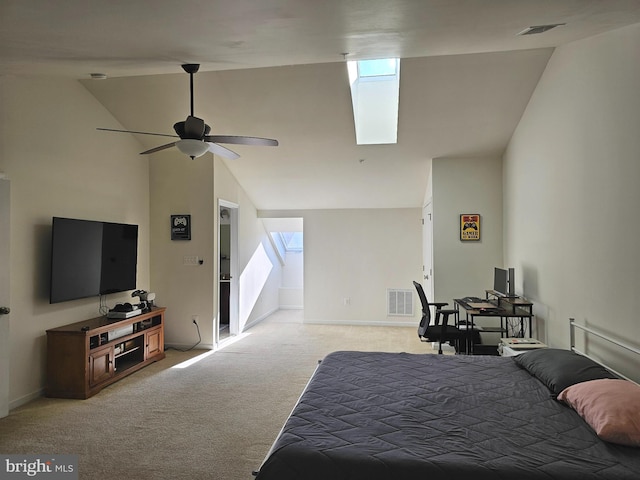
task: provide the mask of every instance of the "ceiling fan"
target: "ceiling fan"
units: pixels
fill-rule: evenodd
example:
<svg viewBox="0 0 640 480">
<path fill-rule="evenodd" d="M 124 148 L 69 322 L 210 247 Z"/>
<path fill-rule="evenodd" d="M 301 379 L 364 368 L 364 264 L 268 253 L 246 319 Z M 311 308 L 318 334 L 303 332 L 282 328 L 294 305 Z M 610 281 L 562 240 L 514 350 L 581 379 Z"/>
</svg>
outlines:
<svg viewBox="0 0 640 480">
<path fill-rule="evenodd" d="M 273 139 L 245 136 L 209 135 L 211 129 L 209 125 L 205 124 L 204 120 L 194 116 L 193 81 L 193 75 L 199 70 L 200 64 L 182 64 L 183 70 L 190 75 L 190 115 L 183 121 L 175 123 L 173 127 L 177 135 L 173 135 L 138 131 L 98 128 L 98 130 L 180 138 L 178 140 L 141 152 L 141 155 L 153 153 L 176 146 L 180 151 L 193 159 L 201 156 L 208 151 L 225 158 L 232 160 L 241 157 L 237 153 L 221 145 L 219 143 L 245 145 L 264 146 L 278 146 L 278 141 Z"/>
</svg>

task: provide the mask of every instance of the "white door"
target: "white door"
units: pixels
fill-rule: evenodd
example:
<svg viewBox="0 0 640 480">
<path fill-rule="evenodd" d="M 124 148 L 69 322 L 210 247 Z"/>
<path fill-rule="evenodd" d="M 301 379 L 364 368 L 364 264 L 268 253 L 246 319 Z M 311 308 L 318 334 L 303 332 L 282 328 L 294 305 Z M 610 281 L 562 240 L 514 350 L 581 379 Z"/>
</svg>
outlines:
<svg viewBox="0 0 640 480">
<path fill-rule="evenodd" d="M 423 288 L 427 297 L 430 302 L 434 302 L 433 265 L 433 233 L 432 210 L 432 204 L 428 203 L 423 209 Z"/>
<path fill-rule="evenodd" d="M 8 415 L 9 397 L 9 316 L 6 312 L 9 307 L 9 286 L 10 282 L 9 275 L 10 260 L 9 253 L 9 206 L 10 196 L 9 181 L 0 177 L 0 418 Z"/>
</svg>

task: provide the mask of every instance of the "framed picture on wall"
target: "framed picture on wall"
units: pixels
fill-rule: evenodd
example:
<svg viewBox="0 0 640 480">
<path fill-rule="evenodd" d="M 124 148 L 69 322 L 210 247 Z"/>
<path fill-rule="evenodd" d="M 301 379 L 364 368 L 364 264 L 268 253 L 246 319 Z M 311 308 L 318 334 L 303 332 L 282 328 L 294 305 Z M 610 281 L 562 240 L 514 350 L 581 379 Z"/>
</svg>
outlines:
<svg viewBox="0 0 640 480">
<path fill-rule="evenodd" d="M 480 214 L 460 214 L 460 241 L 479 241 L 481 237 L 480 222 Z"/>
<path fill-rule="evenodd" d="M 191 240 L 191 216 L 187 214 L 182 214 L 178 215 L 171 215 L 171 240 Z"/>
</svg>

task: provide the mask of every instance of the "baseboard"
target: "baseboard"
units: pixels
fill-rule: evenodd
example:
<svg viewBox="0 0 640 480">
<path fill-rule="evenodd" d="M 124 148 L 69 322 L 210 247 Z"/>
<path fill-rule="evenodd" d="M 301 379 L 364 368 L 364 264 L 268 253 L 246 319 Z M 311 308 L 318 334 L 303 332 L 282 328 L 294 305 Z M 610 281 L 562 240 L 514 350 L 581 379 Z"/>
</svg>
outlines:
<svg viewBox="0 0 640 480">
<path fill-rule="evenodd" d="M 249 322 L 245 323 L 244 327 L 242 328 L 242 332 L 243 332 L 252 327 L 258 324 L 264 320 L 268 317 L 276 312 L 282 308 L 275 308 L 271 310 L 254 319 Z"/>
<path fill-rule="evenodd" d="M 9 402 L 9 411 L 10 411 L 34 400 L 40 397 L 44 396 L 44 387 L 32 393 L 19 398 Z"/>
<path fill-rule="evenodd" d="M 412 319 L 411 321 L 396 320 L 392 321 L 388 320 L 336 320 L 310 319 L 305 319 L 303 321 L 304 324 L 333 325 L 342 325 L 346 326 L 350 325 L 357 326 L 374 326 L 397 327 L 418 327 L 419 320 Z"/>
<path fill-rule="evenodd" d="M 212 344 L 208 344 L 200 343 L 195 346 L 191 343 L 192 344 L 169 343 L 165 343 L 164 347 L 165 351 L 169 349 L 173 349 L 181 351 L 192 350 L 210 350 L 214 348 Z"/>
</svg>

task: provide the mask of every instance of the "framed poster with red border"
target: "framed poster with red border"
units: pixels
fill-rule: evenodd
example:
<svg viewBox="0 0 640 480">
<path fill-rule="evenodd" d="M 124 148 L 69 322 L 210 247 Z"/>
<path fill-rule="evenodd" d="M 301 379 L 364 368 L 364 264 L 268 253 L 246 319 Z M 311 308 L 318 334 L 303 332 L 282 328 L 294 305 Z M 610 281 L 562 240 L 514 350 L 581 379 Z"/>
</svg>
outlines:
<svg viewBox="0 0 640 480">
<path fill-rule="evenodd" d="M 479 241 L 481 237 L 480 222 L 480 214 L 460 214 L 460 241 Z"/>
</svg>

